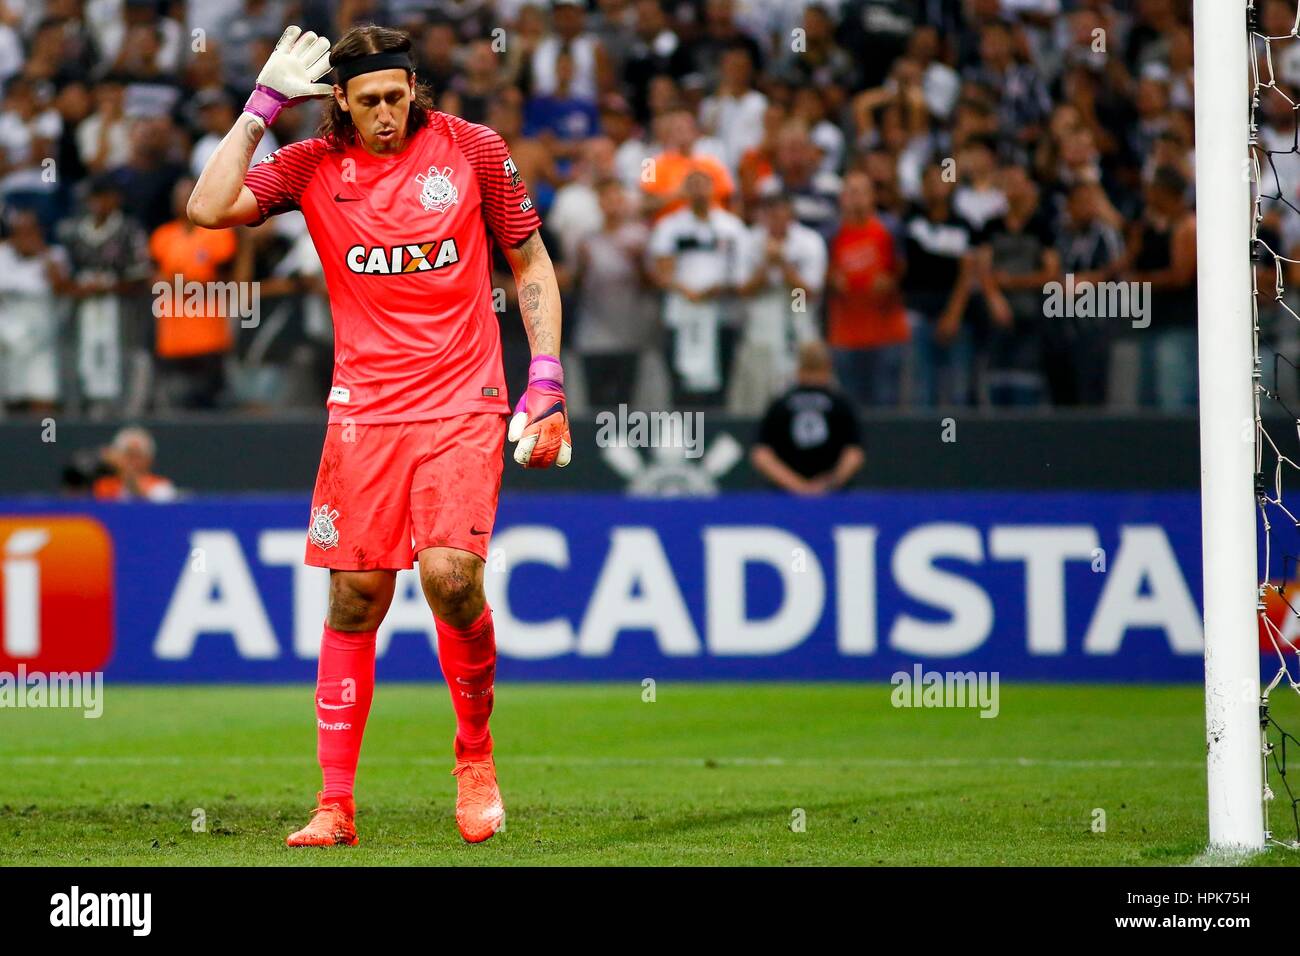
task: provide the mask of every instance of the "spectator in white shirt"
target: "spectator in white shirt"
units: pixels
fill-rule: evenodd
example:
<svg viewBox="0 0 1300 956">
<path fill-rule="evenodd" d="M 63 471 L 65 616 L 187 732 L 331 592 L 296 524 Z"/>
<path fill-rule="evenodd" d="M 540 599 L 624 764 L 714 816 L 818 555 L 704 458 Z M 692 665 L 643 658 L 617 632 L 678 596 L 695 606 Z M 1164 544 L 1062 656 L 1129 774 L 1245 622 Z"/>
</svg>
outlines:
<svg viewBox="0 0 1300 956">
<path fill-rule="evenodd" d="M 655 281 L 664 292 L 663 318 L 671 338 L 669 364 L 674 382 L 674 405 L 719 405 L 723 397 L 723 373 L 727 343 L 723 341 L 724 310 L 737 288 L 745 283 L 744 257 L 747 233 L 742 219 L 712 204 L 713 181 L 709 174 L 697 168 L 686 175 L 683 190 L 688 206 L 661 218 L 651 236 L 650 245 Z"/>
<path fill-rule="evenodd" d="M 742 156 L 761 141 L 763 133 L 763 119 L 767 105 L 767 98 L 753 86 L 754 69 L 749 48 L 738 41 L 724 49 L 720 66 L 721 80 L 715 95 L 707 97 L 701 102 L 699 113 L 700 127 L 706 133 L 717 137 L 722 141 L 724 149 L 723 160 L 734 175 Z"/>
<path fill-rule="evenodd" d="M 130 154 L 129 124 L 124 112 L 125 90 L 119 82 L 106 80 L 94 86 L 95 111 L 77 126 L 76 135 L 78 152 L 82 161 L 91 173 L 95 174 L 126 164 Z"/>
<path fill-rule="evenodd" d="M 18 76 L 10 79 L 5 88 L 4 108 L 0 115 L 0 148 L 4 155 L 4 175 L 0 182 L 0 191 L 8 195 L 16 192 L 31 193 L 52 193 L 56 188 L 56 177 L 49 174 L 49 165 L 45 160 L 56 155 L 55 147 L 62 130 L 62 121 L 57 111 L 41 102 L 32 83 L 24 77 Z"/>
<path fill-rule="evenodd" d="M 0 346 L 0 397 L 10 409 L 41 413 L 54 412 L 61 395 L 58 356 L 58 331 L 62 316 L 57 291 L 66 285 L 68 273 L 66 256 L 61 248 L 48 246 L 43 237 L 39 220 L 31 210 L 13 209 L 7 217 L 9 238 L 0 244 Z"/>
<path fill-rule="evenodd" d="M 575 169 L 576 176 L 557 191 L 547 216 L 547 227 L 559 236 L 565 261 L 571 261 L 576 252 L 579 241 L 601 228 L 603 219 L 597 184 L 615 177 L 615 154 L 612 142 L 604 137 L 594 137 L 582 143 Z"/>
<path fill-rule="evenodd" d="M 649 229 L 635 214 L 635 205 L 626 187 L 616 179 L 605 179 L 596 186 L 603 223 L 577 243 L 576 257 L 579 288 L 575 346 L 582 358 L 589 405 L 595 409 L 613 408 L 621 402 L 630 402 L 635 393 L 641 354 L 658 340 L 658 322 L 653 318 L 645 265 L 645 255 Z"/>
<path fill-rule="evenodd" d="M 799 344 L 818 338 L 813 317 L 827 276 L 828 246 L 819 234 L 795 220 L 790 196 L 778 191 L 763 197 L 757 223 L 749 232 L 745 271 L 751 276 L 741 292 L 746 296 L 743 329 L 728 391 L 728 411 L 740 415 L 760 415 L 769 403 L 792 384 Z"/>
<path fill-rule="evenodd" d="M 532 73 L 533 95 L 540 96 L 555 94 L 558 86 L 557 62 L 563 49 L 573 58 L 574 75 L 569 92 L 571 96 L 592 100 L 597 97 L 597 78 L 605 68 L 605 57 L 598 38 L 586 29 L 585 3 L 581 0 L 552 0 L 552 31 L 538 45 L 532 56 Z"/>
</svg>

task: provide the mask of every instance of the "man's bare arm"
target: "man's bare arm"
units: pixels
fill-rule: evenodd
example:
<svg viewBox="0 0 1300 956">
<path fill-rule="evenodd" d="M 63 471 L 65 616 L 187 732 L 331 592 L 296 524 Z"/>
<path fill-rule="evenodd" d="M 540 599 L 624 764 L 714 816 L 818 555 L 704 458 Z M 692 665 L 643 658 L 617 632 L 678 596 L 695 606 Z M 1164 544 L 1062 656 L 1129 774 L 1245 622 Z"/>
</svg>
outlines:
<svg viewBox="0 0 1300 956">
<path fill-rule="evenodd" d="M 262 119 L 246 112 L 241 114 L 230 131 L 207 161 L 187 204 L 187 214 L 193 224 L 212 229 L 251 224 L 261 217 L 256 199 L 245 183 L 246 174 L 255 151 L 265 131 Z"/>
<path fill-rule="evenodd" d="M 254 152 L 264 132 L 283 108 L 308 100 L 332 95 L 334 86 L 318 82 L 330 69 L 329 40 L 291 24 L 287 26 L 257 77 L 256 85 L 239 118 L 208 161 L 187 204 L 187 214 L 194 224 L 209 228 L 222 228 L 253 223 L 261 217 L 256 200 L 245 184 L 246 174 Z"/>
<path fill-rule="evenodd" d="M 560 294 L 555 269 L 539 232 L 534 231 L 520 247 L 505 250 L 505 254 L 514 274 L 521 314 L 533 356 L 547 355 L 559 358 L 562 325 Z"/>
</svg>

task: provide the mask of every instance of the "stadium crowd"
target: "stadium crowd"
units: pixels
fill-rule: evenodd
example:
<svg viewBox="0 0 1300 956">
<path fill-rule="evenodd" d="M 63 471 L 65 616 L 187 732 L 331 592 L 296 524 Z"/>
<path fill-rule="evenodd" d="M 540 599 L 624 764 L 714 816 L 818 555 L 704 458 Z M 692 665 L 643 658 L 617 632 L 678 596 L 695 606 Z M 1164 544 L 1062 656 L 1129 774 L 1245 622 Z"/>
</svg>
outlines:
<svg viewBox="0 0 1300 956">
<path fill-rule="evenodd" d="M 1087 406 L 1185 408 L 1195 405 L 1195 270 L 1190 3 L 1169 0 L 239 0 L 0 0 L 0 203 L 0 381 L 7 410 L 130 417 L 173 409 L 320 408 L 329 385 L 332 333 L 319 265 L 299 213 L 253 227 L 215 232 L 190 226 L 183 210 L 195 176 L 235 118 L 276 38 L 290 21 L 334 38 L 354 23 L 379 22 L 409 29 L 436 106 L 501 132 L 540 210 L 563 288 L 575 412 L 629 401 L 647 407 L 706 407 L 757 416 L 794 381 L 800 344 L 824 339 L 841 389 L 858 406 Z M 527 368 L 527 344 L 501 260 L 502 336 L 512 395 Z M 320 109 L 311 103 L 283 113 L 253 158 L 314 132 Z M 212 282 L 256 283 L 246 312 L 219 297 L 170 294 Z M 1295 4 L 1270 0 L 1263 16 L 1289 33 Z M 1124 285 L 1124 296 L 1097 293 L 1089 310 L 1082 289 Z M 1052 287 L 1072 301 L 1054 310 Z"/>
</svg>

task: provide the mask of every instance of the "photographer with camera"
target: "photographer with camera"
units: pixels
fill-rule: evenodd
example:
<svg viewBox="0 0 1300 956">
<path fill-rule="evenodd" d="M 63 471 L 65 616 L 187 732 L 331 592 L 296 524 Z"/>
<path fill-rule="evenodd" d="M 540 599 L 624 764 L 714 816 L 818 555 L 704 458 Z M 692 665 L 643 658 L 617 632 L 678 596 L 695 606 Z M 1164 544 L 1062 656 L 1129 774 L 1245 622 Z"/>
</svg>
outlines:
<svg viewBox="0 0 1300 956">
<path fill-rule="evenodd" d="M 149 432 L 139 427 L 126 427 L 118 432 L 109 446 L 101 451 L 100 460 L 106 473 L 96 478 L 91 486 L 93 497 L 102 500 L 143 500 L 161 502 L 175 500 L 177 492 L 171 481 L 152 472 L 155 455 L 155 443 Z"/>
</svg>

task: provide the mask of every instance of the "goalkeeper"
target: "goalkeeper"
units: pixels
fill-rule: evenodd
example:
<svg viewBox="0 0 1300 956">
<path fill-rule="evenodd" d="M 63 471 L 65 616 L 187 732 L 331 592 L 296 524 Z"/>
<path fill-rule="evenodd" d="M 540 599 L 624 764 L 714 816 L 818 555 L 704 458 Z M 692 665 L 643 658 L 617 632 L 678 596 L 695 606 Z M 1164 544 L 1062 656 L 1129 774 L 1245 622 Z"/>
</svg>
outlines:
<svg viewBox="0 0 1300 956">
<path fill-rule="evenodd" d="M 324 783 L 308 826 L 288 837 L 290 846 L 356 844 L 354 778 L 374 688 L 375 636 L 393 598 L 396 571 L 417 564 L 423 589 L 436 619 L 438 654 L 455 710 L 456 821 L 465 841 L 488 839 L 505 821 L 488 724 L 494 701 L 495 636 L 483 586 L 484 563 L 495 517 L 509 415 L 490 277 L 490 236 L 511 263 L 533 356 L 525 391 L 508 426 L 515 461 L 528 468 L 568 464 L 571 449 L 560 355 L 560 300 L 554 269 L 538 232 L 540 221 L 503 139 L 493 130 L 435 110 L 412 70 L 409 35 L 375 25 L 353 28 L 335 44 L 290 26 L 276 45 L 240 118 L 207 163 L 187 205 L 191 220 L 209 229 L 256 223 L 285 210 L 301 209 L 322 264 L 335 326 L 335 361 L 327 431 L 308 524 L 306 563 L 330 569 L 329 605 L 321 644 L 316 691 L 317 750 Z M 248 170 L 255 145 L 281 109 L 314 97 L 328 98 L 318 137 L 282 147 Z M 333 66 L 333 85 L 320 82 Z"/>
</svg>

